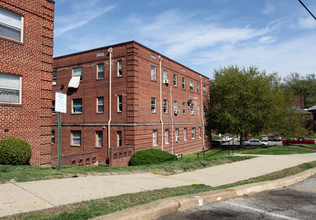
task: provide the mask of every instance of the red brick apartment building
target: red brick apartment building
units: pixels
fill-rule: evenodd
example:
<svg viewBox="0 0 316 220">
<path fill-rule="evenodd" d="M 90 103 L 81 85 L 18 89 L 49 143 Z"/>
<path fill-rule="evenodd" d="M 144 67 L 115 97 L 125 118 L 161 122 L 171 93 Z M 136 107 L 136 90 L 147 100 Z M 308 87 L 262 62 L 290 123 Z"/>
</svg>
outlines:
<svg viewBox="0 0 316 220">
<path fill-rule="evenodd" d="M 32 148 L 32 157 L 29 163 L 39 165 L 51 165 L 51 104 L 52 82 L 51 75 L 52 71 L 53 53 L 54 1 L 50 0 L 1 0 L 0 3 L 0 140 L 9 137 L 15 137 L 23 139 L 29 142 Z"/>
<path fill-rule="evenodd" d="M 205 132 L 205 124 L 204 110 L 208 106 L 209 90 L 209 79 L 202 75 L 136 42 L 132 41 L 124 43 L 63 56 L 54 58 L 53 67 L 53 91 L 57 93 L 64 84 L 63 93 L 67 93 L 67 113 L 62 114 L 62 126 L 61 143 L 62 165 L 87 165 L 95 163 L 108 163 L 112 166 L 127 165 L 132 154 L 137 151 L 150 148 L 156 148 L 175 154 L 186 154 L 200 150 L 206 145 Z M 57 115 L 53 112 L 52 149 L 53 159 L 56 163 L 57 147 Z M 51 97 L 55 99 L 55 93 Z"/>
</svg>

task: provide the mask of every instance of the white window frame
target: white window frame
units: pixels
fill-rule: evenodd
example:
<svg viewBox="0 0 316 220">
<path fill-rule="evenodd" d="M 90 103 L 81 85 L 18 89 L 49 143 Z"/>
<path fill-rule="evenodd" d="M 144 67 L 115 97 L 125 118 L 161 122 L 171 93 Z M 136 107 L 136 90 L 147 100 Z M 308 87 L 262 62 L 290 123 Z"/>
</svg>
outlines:
<svg viewBox="0 0 316 220">
<path fill-rule="evenodd" d="M 168 112 L 168 101 L 169 100 L 165 99 L 163 101 L 163 111 L 166 115 Z"/>
<path fill-rule="evenodd" d="M 117 112 L 122 112 L 123 110 L 123 96 L 122 95 L 118 95 L 117 98 Z"/>
<path fill-rule="evenodd" d="M 201 84 L 197 83 L 197 91 L 198 95 L 200 91 L 200 85 Z"/>
<path fill-rule="evenodd" d="M 103 132 L 101 131 L 96 131 L 96 147 L 103 147 Z"/>
<path fill-rule="evenodd" d="M 165 134 L 164 132 L 165 140 L 165 144 L 169 144 L 169 130 L 167 129 L 165 129 Z"/>
<path fill-rule="evenodd" d="M 56 85 L 57 81 L 57 71 L 53 71 L 52 74 L 52 85 Z"/>
<path fill-rule="evenodd" d="M 10 93 L 11 92 L 18 93 L 17 102 L 13 101 L 8 101 L 0 100 L 0 103 L 17 104 L 21 104 L 22 100 L 22 77 L 18 75 L 9 74 L 3 73 L 0 72 L 0 81 L 1 79 L 0 86 L 0 93 L 1 91 L 5 92 L 5 91 Z M 7 81 L 4 83 L 2 82 L 4 82 L 1 76 L 6 77 L 7 77 Z M 16 95 L 15 93 L 14 95 Z"/>
<path fill-rule="evenodd" d="M 182 77 L 182 89 L 185 89 L 185 77 Z"/>
<path fill-rule="evenodd" d="M 199 138 L 201 138 L 201 127 L 199 127 L 198 134 L 199 134 Z"/>
<path fill-rule="evenodd" d="M 152 113 L 156 113 L 157 107 L 156 102 L 157 104 L 156 99 L 156 97 L 151 97 L 151 111 Z"/>
<path fill-rule="evenodd" d="M 117 75 L 118 77 L 122 77 L 123 75 L 123 65 L 122 60 L 118 60 L 117 65 Z"/>
<path fill-rule="evenodd" d="M 182 108 L 183 114 L 186 114 L 186 102 L 183 102 L 182 104 Z"/>
<path fill-rule="evenodd" d="M 104 63 L 100 63 L 98 64 L 97 65 L 97 79 L 104 79 Z"/>
<path fill-rule="evenodd" d="M 190 80 L 190 91 L 193 92 L 194 92 L 194 81 L 192 80 Z"/>
<path fill-rule="evenodd" d="M 199 117 L 200 113 L 200 105 L 198 105 L 197 108 L 197 114 Z"/>
<path fill-rule="evenodd" d="M 156 81 L 156 66 L 152 65 L 151 66 L 151 79 L 152 81 Z"/>
<path fill-rule="evenodd" d="M 178 108 L 177 101 L 174 101 L 174 111 L 177 111 L 178 110 L 177 106 Z"/>
<path fill-rule="evenodd" d="M 203 95 L 207 95 L 206 88 L 206 86 L 203 86 Z"/>
<path fill-rule="evenodd" d="M 117 131 L 117 146 L 119 147 L 123 146 L 122 131 Z"/>
<path fill-rule="evenodd" d="M 157 130 L 153 130 L 152 134 L 153 136 L 152 137 L 153 143 L 153 147 L 157 147 L 158 145 L 158 139 L 157 134 L 158 136 L 158 131 Z"/>
<path fill-rule="evenodd" d="M 187 128 L 184 128 L 184 141 L 187 141 Z"/>
<path fill-rule="evenodd" d="M 168 79 L 167 74 L 167 70 L 163 70 L 163 80 L 167 80 Z"/>
<path fill-rule="evenodd" d="M 173 75 L 173 86 L 176 87 L 177 87 L 177 75 L 175 72 Z"/>
<path fill-rule="evenodd" d="M 178 143 L 180 142 L 179 131 L 179 130 L 177 127 L 175 130 L 175 142 Z"/>
<path fill-rule="evenodd" d="M 77 131 L 79 130 L 75 131 L 71 131 L 71 145 L 74 146 L 81 146 L 81 131 Z M 79 144 L 73 142 L 77 141 L 79 140 Z M 80 135 L 76 137 L 75 136 L 75 135 Z"/>
<path fill-rule="evenodd" d="M 73 77 L 80 76 L 80 81 L 82 81 L 83 69 L 82 67 L 75 67 L 77 68 L 73 68 L 72 71 L 72 75 Z M 81 74 L 78 74 L 79 70 L 81 70 L 80 73 Z"/>
<path fill-rule="evenodd" d="M 195 138 L 195 128 L 192 128 L 191 134 L 192 136 L 192 140 L 196 139 Z"/>
<path fill-rule="evenodd" d="M 19 39 L 10 36 L 4 35 L 0 35 L 2 37 L 23 43 L 24 22 L 24 16 L 21 15 L 11 11 L 4 8 L 0 7 L 0 27 L 1 29 L 5 28 L 18 33 L 19 37 Z"/>
<path fill-rule="evenodd" d="M 192 102 L 190 106 L 190 111 L 193 112 L 194 112 L 194 104 Z"/>
<path fill-rule="evenodd" d="M 97 113 L 103 113 L 104 111 L 104 97 L 97 97 Z M 99 110 L 99 107 L 102 107 L 102 111 Z"/>
<path fill-rule="evenodd" d="M 77 99 L 72 99 L 72 114 L 82 114 L 83 110 L 83 103 L 82 98 L 75 98 Z M 81 112 L 76 112 L 73 110 L 77 107 L 80 107 L 80 105 L 76 105 L 75 107 L 74 103 L 74 100 L 81 100 Z"/>
</svg>

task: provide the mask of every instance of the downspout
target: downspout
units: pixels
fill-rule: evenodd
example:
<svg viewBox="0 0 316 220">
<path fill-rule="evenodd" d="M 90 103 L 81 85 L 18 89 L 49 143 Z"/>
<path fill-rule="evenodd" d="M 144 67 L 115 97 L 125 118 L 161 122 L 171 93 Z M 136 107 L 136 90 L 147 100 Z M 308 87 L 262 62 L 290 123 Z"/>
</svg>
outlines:
<svg viewBox="0 0 316 220">
<path fill-rule="evenodd" d="M 159 66 L 160 70 L 160 115 L 161 131 L 161 149 L 163 152 L 164 147 L 163 143 L 164 139 L 164 127 L 162 111 L 163 107 L 162 102 L 162 68 L 161 70 L 162 62 L 162 58 L 159 54 L 160 68 Z"/>
<path fill-rule="evenodd" d="M 200 80 L 201 88 L 200 86 L 201 98 L 201 111 L 202 115 L 201 113 L 202 122 L 203 136 L 202 135 L 203 139 L 202 137 L 203 141 L 203 145 L 202 147 L 204 151 L 205 149 L 205 133 L 204 118 L 204 111 L 203 96 L 203 87 L 202 80 L 202 76 L 200 76 Z"/>
<path fill-rule="evenodd" d="M 109 55 L 109 100 L 108 107 L 109 105 L 109 110 L 108 115 L 109 113 L 108 128 L 108 155 L 109 157 L 109 152 L 111 147 L 110 146 L 110 133 L 111 117 L 111 96 L 112 92 L 111 83 L 111 61 L 112 63 L 111 58 L 112 60 L 111 54 L 113 49 L 111 48 L 108 49 Z"/>
<path fill-rule="evenodd" d="M 172 131 L 171 130 L 172 136 L 172 154 L 174 154 L 174 123 L 173 119 L 174 109 L 172 95 L 173 95 L 172 92 L 172 88 L 173 88 L 171 85 L 170 90 L 170 96 L 171 100 L 170 107 L 171 105 L 170 111 L 171 115 Z"/>
</svg>

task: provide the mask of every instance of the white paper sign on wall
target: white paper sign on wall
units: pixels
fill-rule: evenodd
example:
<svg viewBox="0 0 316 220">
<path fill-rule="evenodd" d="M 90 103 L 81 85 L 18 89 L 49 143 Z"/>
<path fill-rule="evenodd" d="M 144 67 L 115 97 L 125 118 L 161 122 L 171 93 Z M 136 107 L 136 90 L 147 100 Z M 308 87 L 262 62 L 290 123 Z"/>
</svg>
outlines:
<svg viewBox="0 0 316 220">
<path fill-rule="evenodd" d="M 55 95 L 55 111 L 57 112 L 66 113 L 67 109 L 67 95 L 62 93 L 56 92 Z"/>
</svg>

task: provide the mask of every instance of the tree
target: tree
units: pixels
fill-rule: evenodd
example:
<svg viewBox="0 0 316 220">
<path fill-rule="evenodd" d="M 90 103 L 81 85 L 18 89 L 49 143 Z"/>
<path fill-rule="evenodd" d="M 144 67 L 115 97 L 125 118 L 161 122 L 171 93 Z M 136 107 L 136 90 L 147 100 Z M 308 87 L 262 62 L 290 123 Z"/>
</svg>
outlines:
<svg viewBox="0 0 316 220">
<path fill-rule="evenodd" d="M 315 74 L 309 74 L 305 77 L 302 76 L 298 73 L 291 73 L 290 75 L 285 78 L 284 79 L 284 86 L 287 91 L 292 93 L 294 95 L 304 95 L 304 104 L 305 108 L 308 108 L 313 106 L 316 105 L 316 78 Z"/>
<path fill-rule="evenodd" d="M 244 145 L 244 134 L 251 133 L 258 133 L 262 131 L 272 131 L 286 129 L 284 126 L 286 119 L 289 119 L 290 115 L 288 112 L 289 98 L 280 85 L 280 79 L 276 73 L 270 75 L 263 72 L 259 72 L 256 67 L 242 68 L 235 66 L 231 66 L 214 70 L 215 74 L 214 79 L 210 81 L 210 96 L 209 121 L 209 127 L 220 132 L 234 132 L 240 134 L 240 145 Z"/>
</svg>

